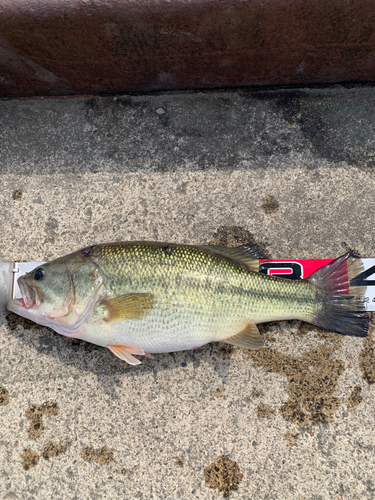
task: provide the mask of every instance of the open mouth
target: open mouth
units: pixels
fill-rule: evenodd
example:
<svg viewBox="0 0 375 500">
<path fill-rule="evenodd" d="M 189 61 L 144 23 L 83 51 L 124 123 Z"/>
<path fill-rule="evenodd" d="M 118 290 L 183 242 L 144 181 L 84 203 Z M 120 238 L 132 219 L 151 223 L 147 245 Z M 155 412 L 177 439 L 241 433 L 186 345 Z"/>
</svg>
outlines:
<svg viewBox="0 0 375 500">
<path fill-rule="evenodd" d="M 35 304 L 37 297 L 37 295 L 35 289 L 31 287 L 26 285 L 23 280 L 21 276 L 18 280 L 18 283 L 22 296 L 19 300 L 19 305 L 28 309 L 29 309 Z"/>
</svg>

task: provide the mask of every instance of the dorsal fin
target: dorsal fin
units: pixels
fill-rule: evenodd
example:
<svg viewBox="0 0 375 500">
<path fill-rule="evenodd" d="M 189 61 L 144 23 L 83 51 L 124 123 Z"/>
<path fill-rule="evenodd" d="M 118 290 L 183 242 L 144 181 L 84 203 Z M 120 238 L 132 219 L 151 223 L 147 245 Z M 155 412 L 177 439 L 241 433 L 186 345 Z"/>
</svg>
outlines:
<svg viewBox="0 0 375 500">
<path fill-rule="evenodd" d="M 263 251 L 261 247 L 257 244 L 250 243 L 237 247 L 228 247 L 212 245 L 206 245 L 202 247 L 207 249 L 211 252 L 219 254 L 230 258 L 238 261 L 245 265 L 249 270 L 259 272 L 259 259 L 267 259 L 266 255 L 262 253 Z"/>
</svg>

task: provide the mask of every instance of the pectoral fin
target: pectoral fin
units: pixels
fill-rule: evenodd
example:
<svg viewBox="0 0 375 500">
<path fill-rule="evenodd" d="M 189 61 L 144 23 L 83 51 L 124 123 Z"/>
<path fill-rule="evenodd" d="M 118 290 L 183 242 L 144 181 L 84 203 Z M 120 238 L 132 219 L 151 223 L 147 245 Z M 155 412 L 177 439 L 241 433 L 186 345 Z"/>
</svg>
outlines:
<svg viewBox="0 0 375 500">
<path fill-rule="evenodd" d="M 222 340 L 222 342 L 240 347 L 249 349 L 254 350 L 261 348 L 264 344 L 263 340 L 256 325 L 252 323 L 248 323 L 244 329 L 240 332 L 233 336 Z"/>
<path fill-rule="evenodd" d="M 140 361 L 131 354 L 139 355 L 143 355 L 148 358 L 153 359 L 152 355 L 144 352 L 144 350 L 135 346 L 117 345 L 107 345 L 108 349 L 119 358 L 125 361 L 131 365 L 137 365 L 142 363 Z"/>
<path fill-rule="evenodd" d="M 106 321 L 131 320 L 143 319 L 150 311 L 153 308 L 155 300 L 153 294 L 141 293 L 135 293 L 133 294 L 128 294 L 113 298 L 103 302 L 102 304 L 107 310 L 107 314 Z"/>
</svg>

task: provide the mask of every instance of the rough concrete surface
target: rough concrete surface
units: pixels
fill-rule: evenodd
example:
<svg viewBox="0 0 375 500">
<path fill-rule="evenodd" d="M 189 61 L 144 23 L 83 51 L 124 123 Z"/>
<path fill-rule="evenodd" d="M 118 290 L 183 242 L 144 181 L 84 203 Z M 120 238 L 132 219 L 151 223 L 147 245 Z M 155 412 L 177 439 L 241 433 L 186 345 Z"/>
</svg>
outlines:
<svg viewBox="0 0 375 500">
<path fill-rule="evenodd" d="M 235 499 L 370 499 L 375 497 L 374 340 L 344 337 L 294 321 L 269 324 L 261 328 L 267 347 L 255 353 L 214 343 L 197 351 L 158 355 L 133 368 L 104 349 L 58 335 L 11 314 L 0 316 L 0 497 L 5 499 L 88 498 L 219 499 L 224 493 Z M 226 242 L 233 245 L 248 235 L 263 244 L 273 257 L 335 257 L 354 247 L 363 256 L 374 257 L 375 90 L 369 87 L 312 89 L 259 92 L 183 93 L 148 96 L 0 101 L 1 226 L 0 255 L 10 259 L 35 261 L 54 258 L 94 242 L 143 239 L 193 243 Z"/>
</svg>

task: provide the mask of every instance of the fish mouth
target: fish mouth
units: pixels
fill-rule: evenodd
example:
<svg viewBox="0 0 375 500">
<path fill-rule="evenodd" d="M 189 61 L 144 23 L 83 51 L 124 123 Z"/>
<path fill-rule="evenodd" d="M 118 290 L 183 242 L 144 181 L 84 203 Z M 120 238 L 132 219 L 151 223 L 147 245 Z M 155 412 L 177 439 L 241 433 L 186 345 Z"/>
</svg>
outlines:
<svg viewBox="0 0 375 500">
<path fill-rule="evenodd" d="M 18 285 L 20 289 L 22 297 L 14 300 L 18 300 L 19 304 L 18 305 L 24 308 L 29 309 L 33 307 L 36 302 L 38 305 L 38 296 L 36 291 L 34 287 L 28 285 L 27 286 L 22 277 L 18 279 Z"/>
</svg>

